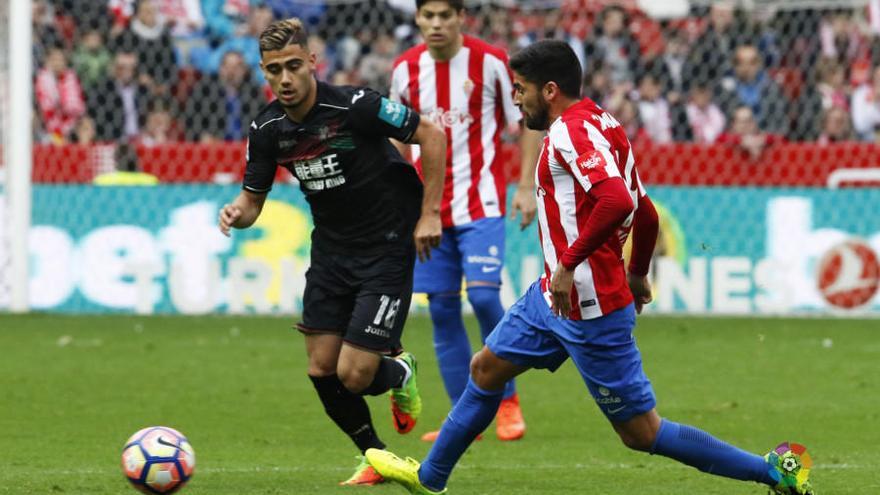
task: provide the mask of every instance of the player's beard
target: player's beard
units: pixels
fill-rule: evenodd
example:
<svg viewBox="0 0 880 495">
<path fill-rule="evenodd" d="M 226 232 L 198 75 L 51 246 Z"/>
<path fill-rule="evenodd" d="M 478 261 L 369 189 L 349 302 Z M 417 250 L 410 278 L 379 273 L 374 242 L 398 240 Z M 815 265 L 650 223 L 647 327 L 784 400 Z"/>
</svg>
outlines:
<svg viewBox="0 0 880 495">
<path fill-rule="evenodd" d="M 539 131 L 548 129 L 549 125 L 549 106 L 546 101 L 539 97 L 537 101 L 537 107 L 535 111 L 531 113 L 525 113 L 525 119 L 526 126 L 530 129 Z"/>
</svg>

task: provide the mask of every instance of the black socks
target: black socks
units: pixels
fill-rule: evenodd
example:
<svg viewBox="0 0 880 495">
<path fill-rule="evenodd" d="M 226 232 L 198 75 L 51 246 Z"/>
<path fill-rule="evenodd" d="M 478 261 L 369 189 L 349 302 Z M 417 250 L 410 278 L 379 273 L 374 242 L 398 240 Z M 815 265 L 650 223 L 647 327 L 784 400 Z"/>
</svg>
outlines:
<svg viewBox="0 0 880 495">
<path fill-rule="evenodd" d="M 347 390 L 336 374 L 323 377 L 310 377 L 328 416 L 334 421 L 343 432 L 347 434 L 361 451 L 363 453 L 369 448 L 385 449 L 385 445 L 378 437 L 373 427 L 369 409 L 363 397 Z M 377 371 L 377 377 L 368 389 L 374 386 L 380 375 Z M 397 363 L 401 369 L 401 373 L 405 374 L 405 369 Z M 380 366 L 380 372 L 384 368 Z"/>
<path fill-rule="evenodd" d="M 393 388 L 400 388 L 407 376 L 408 370 L 401 362 L 395 359 L 386 357 L 382 357 L 374 378 L 373 382 L 360 392 L 360 395 L 366 395 L 377 396 L 382 394 Z"/>
</svg>

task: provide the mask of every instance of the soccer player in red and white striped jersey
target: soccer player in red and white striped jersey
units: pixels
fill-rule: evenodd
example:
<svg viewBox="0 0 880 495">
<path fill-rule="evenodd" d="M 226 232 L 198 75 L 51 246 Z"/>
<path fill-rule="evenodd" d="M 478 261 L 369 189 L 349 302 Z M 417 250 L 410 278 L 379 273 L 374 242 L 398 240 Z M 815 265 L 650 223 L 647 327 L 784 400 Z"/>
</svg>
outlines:
<svg viewBox="0 0 880 495">
<path fill-rule="evenodd" d="M 439 366 L 450 400 L 454 404 L 466 386 L 471 352 L 461 313 L 461 293 L 462 277 L 466 278 L 468 299 L 479 322 L 483 338 L 491 332 L 504 313 L 499 294 L 504 255 L 504 222 L 507 186 L 501 149 L 502 134 L 508 129 L 520 134 L 522 156 L 520 185 L 512 201 L 513 213 L 522 212 L 521 228 L 525 228 L 534 218 L 533 172 L 540 141 L 540 133 L 520 129 L 521 113 L 514 104 L 511 76 L 505 51 L 461 32 L 464 15 L 462 0 L 417 0 L 416 22 L 425 40 L 396 59 L 389 97 L 409 106 L 444 129 L 447 141 L 446 178 L 440 213 L 443 226 L 441 246 L 432 252 L 430 261 L 417 263 L 413 291 L 428 294 Z M 515 440 L 523 436 L 525 428 L 515 387 L 512 381 L 508 386 L 498 415 L 497 434 L 501 440 Z M 419 150 L 414 147 L 410 153 L 419 169 Z M 431 431 L 422 438 L 430 442 L 437 434 Z"/>
<path fill-rule="evenodd" d="M 637 311 L 652 298 L 646 274 L 658 232 L 658 216 L 639 181 L 630 145 L 619 123 L 591 100 L 580 98 L 581 74 L 576 54 L 564 41 L 544 40 L 522 50 L 511 59 L 517 102 L 530 129 L 548 129 L 536 171 L 541 240 L 545 258 L 545 274 L 510 308 L 474 358 L 468 387 L 448 416 L 431 451 L 421 464 L 383 450 L 367 449 L 367 460 L 385 479 L 401 483 L 414 494 L 443 494 L 452 469 L 479 433 L 489 425 L 502 397 L 505 382 L 533 367 L 554 370 L 571 358 L 598 406 L 626 447 L 656 455 L 661 455 L 718 476 L 767 484 L 775 495 L 813 495 L 809 475 L 811 462 L 802 445 L 785 442 L 763 457 L 732 446 L 699 429 L 660 417 L 652 385 L 643 371 L 641 356 L 633 335 Z M 634 235 L 629 287 L 620 248 L 631 228 Z M 561 418 L 572 413 L 567 395 L 559 398 L 557 405 Z"/>
</svg>

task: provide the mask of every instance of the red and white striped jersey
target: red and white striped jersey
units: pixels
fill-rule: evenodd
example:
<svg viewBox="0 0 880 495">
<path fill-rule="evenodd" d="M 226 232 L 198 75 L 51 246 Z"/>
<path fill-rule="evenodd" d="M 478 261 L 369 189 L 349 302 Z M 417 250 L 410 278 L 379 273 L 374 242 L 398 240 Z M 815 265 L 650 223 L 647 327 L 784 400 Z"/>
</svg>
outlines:
<svg viewBox="0 0 880 495">
<path fill-rule="evenodd" d="M 418 45 L 405 52 L 396 60 L 391 82 L 390 99 L 402 102 L 439 125 L 445 130 L 447 138 L 447 162 L 446 177 L 441 207 L 443 228 L 465 224 L 486 217 L 496 217 L 505 215 L 506 191 L 500 154 L 501 134 L 505 124 L 514 125 L 520 121 L 521 114 L 513 102 L 512 78 L 504 51 L 473 37 L 464 36 L 463 45 L 457 54 L 449 61 L 437 61 L 432 58 L 425 44 Z M 414 146 L 412 150 L 416 168 L 421 171 L 418 147 Z"/>
<path fill-rule="evenodd" d="M 541 282 L 546 301 L 550 303 L 550 280 L 562 255 L 579 236 L 593 209 L 594 202 L 587 194 L 593 185 L 610 178 L 621 177 L 629 190 L 634 204 L 638 205 L 638 197 L 646 195 L 637 174 L 634 157 L 624 130 L 614 118 L 589 99 L 584 99 L 566 110 L 550 127 L 542 148 L 536 170 L 537 199 L 539 230 L 545 264 Z M 574 282 L 571 294 L 571 319 L 580 320 L 596 318 L 621 308 L 634 301 L 627 282 L 622 253 L 622 249 L 631 229 L 634 212 L 625 221 L 616 236 L 612 236 L 575 269 Z"/>
</svg>

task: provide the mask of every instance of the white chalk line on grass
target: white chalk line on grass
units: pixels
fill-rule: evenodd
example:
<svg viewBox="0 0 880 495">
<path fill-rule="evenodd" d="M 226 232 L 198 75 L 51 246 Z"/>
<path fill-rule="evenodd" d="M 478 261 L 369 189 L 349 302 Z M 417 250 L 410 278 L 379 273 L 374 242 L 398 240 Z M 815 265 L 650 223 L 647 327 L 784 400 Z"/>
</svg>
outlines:
<svg viewBox="0 0 880 495">
<path fill-rule="evenodd" d="M 477 469 L 481 470 L 518 471 L 581 469 L 633 469 L 662 471 L 680 469 L 680 465 L 666 463 L 662 464 L 598 463 L 555 464 L 551 463 L 529 464 L 511 464 L 465 463 L 457 466 L 456 470 L 468 470 Z M 292 473 L 347 472 L 351 470 L 352 466 L 296 466 L 274 467 L 252 466 L 248 467 L 216 467 L 196 468 L 197 474 L 241 474 L 264 473 Z M 80 469 L 23 469 L 23 474 L 33 475 L 35 473 L 48 476 L 109 474 L 117 475 L 119 470 L 104 468 L 82 468 Z M 835 464 L 814 464 L 811 470 L 872 470 L 876 467 L 860 464 L 839 463 Z"/>
</svg>

